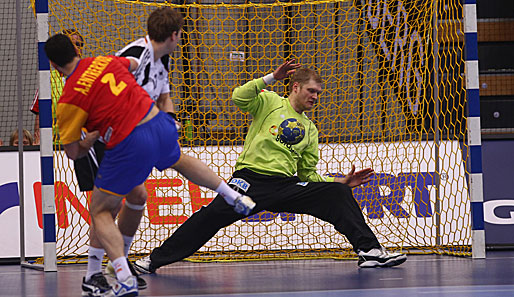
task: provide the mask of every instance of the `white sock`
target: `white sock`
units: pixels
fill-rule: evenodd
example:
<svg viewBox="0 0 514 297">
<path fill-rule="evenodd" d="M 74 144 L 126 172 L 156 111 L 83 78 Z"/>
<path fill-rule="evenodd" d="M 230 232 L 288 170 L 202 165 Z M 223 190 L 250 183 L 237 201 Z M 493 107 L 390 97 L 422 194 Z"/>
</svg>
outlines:
<svg viewBox="0 0 514 297">
<path fill-rule="evenodd" d="M 222 181 L 215 191 L 221 195 L 229 205 L 234 205 L 234 202 L 237 197 L 242 195 L 231 188 L 225 183 L 227 182 Z"/>
<path fill-rule="evenodd" d="M 90 280 L 91 276 L 99 272 L 102 272 L 102 262 L 105 251 L 101 248 L 96 248 L 91 246 L 89 247 L 88 256 L 88 261 L 86 277 L 86 281 Z"/>
<path fill-rule="evenodd" d="M 132 241 L 133 241 L 133 236 L 127 236 L 122 234 L 122 235 L 124 242 L 124 253 L 127 258 L 128 256 L 128 255 Z"/>
<path fill-rule="evenodd" d="M 112 261 L 112 262 L 114 269 L 116 273 L 116 277 L 118 281 L 122 282 L 126 280 L 130 277 L 132 276 L 132 275 L 128 266 L 127 259 L 124 257 L 120 257 Z"/>
</svg>

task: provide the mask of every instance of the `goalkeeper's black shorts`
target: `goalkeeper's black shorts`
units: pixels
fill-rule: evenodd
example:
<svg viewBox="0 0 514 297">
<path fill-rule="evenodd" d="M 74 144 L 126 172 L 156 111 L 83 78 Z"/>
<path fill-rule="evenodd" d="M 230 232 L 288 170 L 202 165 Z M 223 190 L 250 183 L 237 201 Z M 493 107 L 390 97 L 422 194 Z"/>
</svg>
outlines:
<svg viewBox="0 0 514 297">
<path fill-rule="evenodd" d="M 87 154 L 88 155 L 74 161 L 75 172 L 77 179 L 80 191 L 93 191 L 94 183 L 98 169 L 100 163 L 103 157 L 105 148 L 105 144 L 97 140 L 94 145 Z"/>
</svg>

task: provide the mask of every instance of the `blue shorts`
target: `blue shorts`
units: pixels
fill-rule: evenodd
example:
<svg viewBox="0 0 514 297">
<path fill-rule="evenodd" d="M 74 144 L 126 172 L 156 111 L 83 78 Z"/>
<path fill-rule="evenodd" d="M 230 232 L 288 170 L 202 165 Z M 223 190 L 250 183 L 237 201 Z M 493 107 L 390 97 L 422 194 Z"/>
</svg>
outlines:
<svg viewBox="0 0 514 297">
<path fill-rule="evenodd" d="M 106 150 L 103 158 L 100 164 L 95 181 L 95 186 L 105 192 L 119 196 L 125 196 L 135 187 L 143 183 L 147 178 L 154 167 L 161 171 L 170 167 L 177 162 L 181 154 L 178 139 L 178 134 L 174 121 L 170 115 L 160 111 L 156 116 L 149 121 L 135 128 L 125 139 L 110 150 Z"/>
</svg>

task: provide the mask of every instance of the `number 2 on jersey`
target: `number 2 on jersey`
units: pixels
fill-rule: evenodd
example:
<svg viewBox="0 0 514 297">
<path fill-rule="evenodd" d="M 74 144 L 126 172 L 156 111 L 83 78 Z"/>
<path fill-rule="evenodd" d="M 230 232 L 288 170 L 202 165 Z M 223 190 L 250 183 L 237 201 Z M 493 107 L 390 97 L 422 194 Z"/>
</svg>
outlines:
<svg viewBox="0 0 514 297">
<path fill-rule="evenodd" d="M 118 84 L 116 84 L 116 81 L 113 73 L 107 73 L 101 78 L 101 82 L 104 83 L 109 83 L 109 86 L 112 93 L 116 96 L 117 96 L 124 90 L 127 85 L 126 83 L 122 81 Z"/>
</svg>

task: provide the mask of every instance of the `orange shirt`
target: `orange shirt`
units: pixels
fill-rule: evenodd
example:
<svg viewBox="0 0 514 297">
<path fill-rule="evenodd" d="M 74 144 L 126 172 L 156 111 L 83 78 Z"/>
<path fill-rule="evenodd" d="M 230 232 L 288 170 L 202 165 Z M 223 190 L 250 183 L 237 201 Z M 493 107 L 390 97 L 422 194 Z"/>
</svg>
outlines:
<svg viewBox="0 0 514 297">
<path fill-rule="evenodd" d="M 108 56 L 97 56 L 99 57 L 81 59 L 74 70 L 67 79 L 61 96 L 57 104 L 57 117 L 61 143 L 67 144 L 80 140 L 81 128 L 85 128 L 89 131 L 98 131 L 106 144 L 106 148 L 110 149 L 127 137 L 148 112 L 153 102 L 147 93 L 137 83 L 129 69 L 130 63 L 128 59 L 122 57 Z"/>
</svg>

